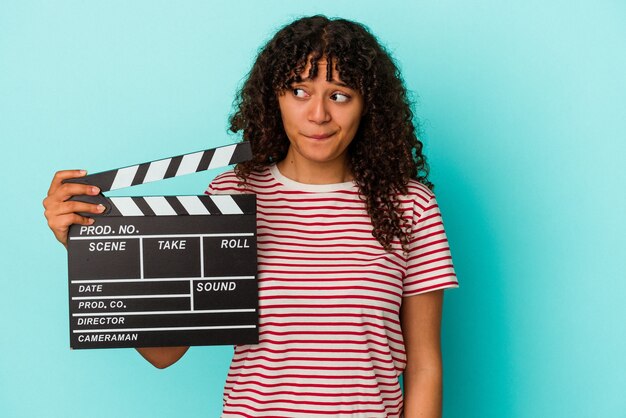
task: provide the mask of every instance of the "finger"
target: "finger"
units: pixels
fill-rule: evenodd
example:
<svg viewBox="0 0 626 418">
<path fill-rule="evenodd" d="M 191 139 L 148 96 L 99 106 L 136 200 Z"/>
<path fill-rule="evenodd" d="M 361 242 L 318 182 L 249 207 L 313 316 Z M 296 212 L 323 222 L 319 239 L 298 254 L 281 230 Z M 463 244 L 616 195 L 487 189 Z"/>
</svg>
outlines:
<svg viewBox="0 0 626 418">
<path fill-rule="evenodd" d="M 73 196 L 84 195 L 97 195 L 100 191 L 99 187 L 88 185 L 72 183 L 67 183 L 57 188 L 55 192 L 47 196 L 43 201 L 43 205 L 45 209 L 55 211 L 58 206 Z"/>
<path fill-rule="evenodd" d="M 106 208 L 100 204 L 98 205 L 75 201 L 70 201 L 68 202 L 64 202 L 51 208 L 47 208 L 44 212 L 44 215 L 47 220 L 50 227 L 54 229 L 65 227 L 70 224 L 65 224 L 64 220 L 67 215 L 72 215 L 78 213 L 89 213 L 98 214 L 103 213 Z"/>
<path fill-rule="evenodd" d="M 102 213 L 106 209 L 104 205 L 100 204 L 93 204 L 77 201 L 66 201 L 59 205 L 55 213 L 56 216 L 72 213 L 89 213 L 98 214 Z"/>
<path fill-rule="evenodd" d="M 62 170 L 56 172 L 51 183 L 50 187 L 48 191 L 48 195 L 54 193 L 61 185 L 63 180 L 74 178 L 84 177 L 87 174 L 85 170 Z"/>
<path fill-rule="evenodd" d="M 100 189 L 96 186 L 74 183 L 66 183 L 61 185 L 51 197 L 55 200 L 61 201 L 65 201 L 74 196 L 85 195 L 97 195 L 100 193 Z"/>
<path fill-rule="evenodd" d="M 71 215 L 71 224 L 86 225 L 90 225 L 94 223 L 95 221 L 94 219 L 76 214 L 72 214 L 74 215 Z"/>
</svg>

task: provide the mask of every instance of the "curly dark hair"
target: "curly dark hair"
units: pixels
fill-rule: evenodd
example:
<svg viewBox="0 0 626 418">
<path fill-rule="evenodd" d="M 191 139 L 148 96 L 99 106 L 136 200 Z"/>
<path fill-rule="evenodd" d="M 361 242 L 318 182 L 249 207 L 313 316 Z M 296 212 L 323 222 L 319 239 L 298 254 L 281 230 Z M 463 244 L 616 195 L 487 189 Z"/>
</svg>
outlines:
<svg viewBox="0 0 626 418">
<path fill-rule="evenodd" d="M 365 26 L 345 19 L 331 19 L 319 15 L 299 19 L 280 29 L 261 50 L 235 101 L 235 111 L 230 118 L 230 131 L 236 133 L 242 131 L 243 140 L 250 141 L 254 159 L 237 165 L 235 169 L 238 176 L 245 182 L 249 174 L 284 159 L 290 144 L 283 127 L 277 96 L 290 89 L 292 84 L 302 80 L 300 76 L 308 63 L 312 64 L 308 76 L 311 80 L 317 76 L 317 62 L 324 58 L 327 63 L 327 79 L 331 82 L 333 66 L 345 84 L 363 95 L 364 109 L 356 136 L 348 147 L 348 164 L 373 224 L 373 235 L 387 251 L 391 251 L 393 238 L 397 237 L 406 252 L 410 238 L 411 222 L 401 217 L 398 195 L 407 194 L 407 184 L 410 179 L 416 179 L 431 189 L 433 185 L 428 179 L 428 167 L 422 151 L 423 145 L 417 137 L 410 101 L 399 70 L 390 55 Z"/>
</svg>

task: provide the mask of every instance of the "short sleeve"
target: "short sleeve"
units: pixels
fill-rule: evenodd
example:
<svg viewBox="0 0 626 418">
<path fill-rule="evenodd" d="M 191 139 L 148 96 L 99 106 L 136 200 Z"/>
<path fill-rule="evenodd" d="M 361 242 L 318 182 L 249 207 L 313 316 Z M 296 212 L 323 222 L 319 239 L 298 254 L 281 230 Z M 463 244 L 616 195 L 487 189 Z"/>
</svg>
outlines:
<svg viewBox="0 0 626 418">
<path fill-rule="evenodd" d="M 406 273 L 403 284 L 403 297 L 411 296 L 426 292 L 448 288 L 458 287 L 458 281 L 454 269 L 448 241 L 446 236 L 442 219 L 438 204 L 434 196 L 426 203 L 415 203 L 413 214 L 412 236 L 410 241 Z"/>
</svg>

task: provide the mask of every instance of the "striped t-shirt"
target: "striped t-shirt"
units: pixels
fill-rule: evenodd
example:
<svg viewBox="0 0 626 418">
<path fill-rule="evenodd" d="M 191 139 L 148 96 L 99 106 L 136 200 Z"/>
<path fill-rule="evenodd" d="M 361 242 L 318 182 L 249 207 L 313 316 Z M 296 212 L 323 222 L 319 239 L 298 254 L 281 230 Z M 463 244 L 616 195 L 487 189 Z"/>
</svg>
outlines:
<svg viewBox="0 0 626 418">
<path fill-rule="evenodd" d="M 402 414 L 403 401 L 398 379 L 407 364 L 399 315 L 402 298 L 429 291 L 458 286 L 438 206 L 431 191 L 416 181 L 409 182 L 408 195 L 401 197 L 403 216 L 412 220 L 413 232 L 408 255 L 403 252 L 398 241 L 394 242 L 393 252 L 386 252 L 372 234 L 372 224 L 354 183 L 315 185 L 298 183 L 283 176 L 275 165 L 250 176 L 244 189 L 232 170 L 219 176 L 207 188 L 207 194 L 255 193 L 257 197 L 257 232 L 259 299 L 259 344 L 236 346 L 225 386 L 223 417 L 398 417 Z"/>
</svg>

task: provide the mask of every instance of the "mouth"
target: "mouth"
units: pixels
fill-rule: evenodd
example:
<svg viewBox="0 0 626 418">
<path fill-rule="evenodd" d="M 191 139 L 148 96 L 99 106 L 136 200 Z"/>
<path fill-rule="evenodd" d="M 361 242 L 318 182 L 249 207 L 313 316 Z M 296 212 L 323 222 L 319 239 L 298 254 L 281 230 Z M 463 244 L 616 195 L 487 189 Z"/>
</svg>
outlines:
<svg viewBox="0 0 626 418">
<path fill-rule="evenodd" d="M 312 134 L 303 134 L 304 136 L 312 139 L 321 140 L 328 138 L 335 134 L 335 132 L 328 132 L 330 133 Z"/>
</svg>

